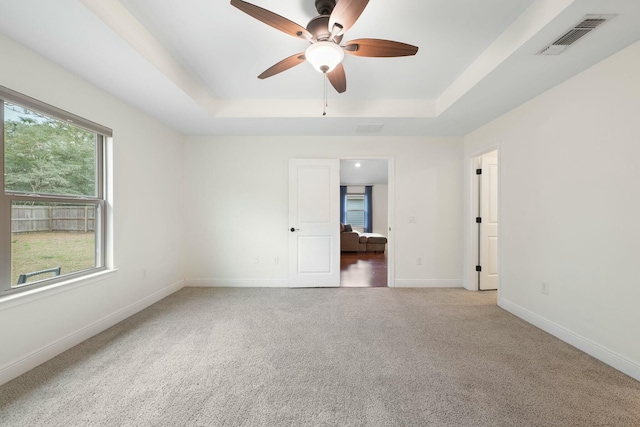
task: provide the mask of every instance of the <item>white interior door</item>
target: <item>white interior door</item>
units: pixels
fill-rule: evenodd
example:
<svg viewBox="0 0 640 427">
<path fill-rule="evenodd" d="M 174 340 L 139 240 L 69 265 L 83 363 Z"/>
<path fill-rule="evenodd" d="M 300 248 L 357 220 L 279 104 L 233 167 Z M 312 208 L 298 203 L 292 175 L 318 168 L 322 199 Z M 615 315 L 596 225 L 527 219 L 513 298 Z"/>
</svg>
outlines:
<svg viewBox="0 0 640 427">
<path fill-rule="evenodd" d="M 480 226 L 480 263 L 481 267 L 479 288 L 482 290 L 488 290 L 497 289 L 498 285 L 498 159 L 494 157 L 482 157 L 482 172 L 480 176 L 480 216 L 482 219 Z"/>
<path fill-rule="evenodd" d="M 339 196 L 339 159 L 290 159 L 289 166 L 289 282 L 291 287 L 336 287 L 340 285 Z"/>
</svg>

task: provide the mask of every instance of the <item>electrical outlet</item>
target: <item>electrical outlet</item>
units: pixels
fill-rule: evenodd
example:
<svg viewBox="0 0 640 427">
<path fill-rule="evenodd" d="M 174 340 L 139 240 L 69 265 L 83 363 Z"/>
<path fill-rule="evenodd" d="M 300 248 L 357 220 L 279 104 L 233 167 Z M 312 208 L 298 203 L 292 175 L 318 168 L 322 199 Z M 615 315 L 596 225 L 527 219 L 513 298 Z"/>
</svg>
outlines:
<svg viewBox="0 0 640 427">
<path fill-rule="evenodd" d="M 417 257 L 417 265 L 423 265 L 423 262 L 422 257 Z"/>
<path fill-rule="evenodd" d="M 254 255 L 253 262 L 255 264 L 259 264 L 260 260 L 260 258 L 257 254 L 255 257 Z"/>
<path fill-rule="evenodd" d="M 545 295 L 548 295 L 549 293 L 549 283 L 545 282 L 542 282 L 541 285 L 541 293 Z"/>
<path fill-rule="evenodd" d="M 146 279 L 147 275 L 146 269 L 142 269 L 141 272 L 141 279 Z"/>
<path fill-rule="evenodd" d="M 279 258 L 277 255 L 274 259 L 274 265 L 278 265 L 279 263 Z"/>
<path fill-rule="evenodd" d="M 409 215 L 408 222 L 411 223 L 416 223 L 416 219 L 415 215 Z"/>
</svg>

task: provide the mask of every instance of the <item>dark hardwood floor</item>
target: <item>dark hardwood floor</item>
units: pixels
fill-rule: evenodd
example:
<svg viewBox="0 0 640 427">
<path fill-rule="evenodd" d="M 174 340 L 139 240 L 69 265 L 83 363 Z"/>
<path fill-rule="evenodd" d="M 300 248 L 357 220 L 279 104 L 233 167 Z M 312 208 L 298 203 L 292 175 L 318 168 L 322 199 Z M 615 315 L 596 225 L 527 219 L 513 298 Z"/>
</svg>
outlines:
<svg viewBox="0 0 640 427">
<path fill-rule="evenodd" d="M 386 252 L 382 253 L 341 253 L 341 287 L 387 287 L 387 261 Z"/>
</svg>

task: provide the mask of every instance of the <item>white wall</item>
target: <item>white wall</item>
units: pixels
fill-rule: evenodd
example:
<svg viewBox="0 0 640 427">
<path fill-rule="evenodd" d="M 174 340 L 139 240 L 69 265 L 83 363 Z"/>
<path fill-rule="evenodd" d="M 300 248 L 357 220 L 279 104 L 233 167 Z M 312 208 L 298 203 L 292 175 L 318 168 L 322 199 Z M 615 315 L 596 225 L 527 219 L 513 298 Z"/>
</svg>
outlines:
<svg viewBox="0 0 640 427">
<path fill-rule="evenodd" d="M 372 193 L 372 199 L 373 219 L 372 232 L 380 234 L 387 236 L 388 232 L 388 185 L 384 184 L 377 184 L 373 186 Z"/>
<path fill-rule="evenodd" d="M 113 128 L 113 215 L 114 265 L 117 271 L 102 276 L 101 280 L 80 282 L 78 287 L 67 287 L 64 292 L 51 294 L 40 292 L 35 296 L 0 298 L 0 383 L 4 382 L 183 286 L 183 208 L 182 201 L 183 177 L 183 144 L 181 136 L 104 92 L 0 34 L 0 85 L 4 86 L 109 127 Z M 142 268 L 147 270 L 147 279 L 141 280 Z"/>
<path fill-rule="evenodd" d="M 638 379 L 640 374 L 640 166 L 640 43 L 637 43 L 465 137 L 465 156 L 467 160 L 485 147 L 499 145 L 501 182 L 500 195 L 500 305 Z M 470 176 L 467 172 L 465 203 L 468 210 Z M 549 283 L 549 295 L 541 294 L 542 281 Z"/>
<path fill-rule="evenodd" d="M 288 158 L 354 158 L 360 156 L 393 157 L 395 168 L 395 223 L 390 238 L 395 240 L 395 277 L 397 286 L 462 286 L 462 159 L 463 153 L 462 138 L 446 137 L 334 137 L 330 139 L 315 137 L 188 137 L 185 146 L 186 230 L 187 248 L 186 259 L 187 283 L 192 285 L 261 286 L 286 286 L 288 278 Z M 416 216 L 416 223 L 408 223 L 409 214 Z M 416 265 L 416 258 L 421 256 L 424 265 Z M 260 256 L 260 264 L 252 263 L 255 256 Z M 280 264 L 273 264 L 277 256 Z"/>
</svg>

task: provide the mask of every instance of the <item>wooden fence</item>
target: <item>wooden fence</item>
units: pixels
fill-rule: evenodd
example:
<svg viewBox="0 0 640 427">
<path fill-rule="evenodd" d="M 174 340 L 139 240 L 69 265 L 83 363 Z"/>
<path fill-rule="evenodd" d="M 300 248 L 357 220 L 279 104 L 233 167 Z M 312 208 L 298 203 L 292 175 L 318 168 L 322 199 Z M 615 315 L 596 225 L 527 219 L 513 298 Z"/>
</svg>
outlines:
<svg viewBox="0 0 640 427">
<path fill-rule="evenodd" d="M 92 206 L 14 206 L 12 208 L 12 233 L 39 232 L 63 231 L 74 232 L 86 232 L 95 230 L 95 208 Z"/>
</svg>

